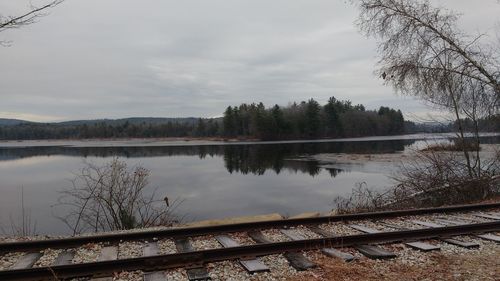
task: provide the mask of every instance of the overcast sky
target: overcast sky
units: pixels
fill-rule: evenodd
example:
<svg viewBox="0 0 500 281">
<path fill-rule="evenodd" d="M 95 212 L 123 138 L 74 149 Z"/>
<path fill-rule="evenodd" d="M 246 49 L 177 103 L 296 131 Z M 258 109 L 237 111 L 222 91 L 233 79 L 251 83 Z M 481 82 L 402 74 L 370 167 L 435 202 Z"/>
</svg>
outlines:
<svg viewBox="0 0 500 281">
<path fill-rule="evenodd" d="M 382 80 L 373 75 L 377 58 L 375 42 L 360 35 L 353 23 L 358 13 L 348 1 L 334 0 L 136 0 L 67 0 L 33 25 L 0 33 L 0 40 L 12 40 L 11 47 L 0 47 L 0 118 L 16 118 L 37 121 L 55 121 L 77 119 L 118 118 L 136 116 L 171 117 L 219 117 L 227 106 L 261 101 L 268 106 L 313 98 L 323 103 L 331 96 L 365 104 L 370 110 L 384 105 L 402 109 L 407 117 L 424 116 L 429 109 L 417 101 L 396 95 L 391 87 L 382 85 Z M 434 0 L 433 2 L 463 13 L 460 25 L 469 32 L 486 31 L 492 34 L 495 26 L 500 20 L 500 4 L 495 0 Z M 28 0 L 0 0 L 0 12 L 4 15 L 17 14 L 27 10 Z M 40 0 L 32 0 L 33 4 L 44 3 Z"/>
</svg>

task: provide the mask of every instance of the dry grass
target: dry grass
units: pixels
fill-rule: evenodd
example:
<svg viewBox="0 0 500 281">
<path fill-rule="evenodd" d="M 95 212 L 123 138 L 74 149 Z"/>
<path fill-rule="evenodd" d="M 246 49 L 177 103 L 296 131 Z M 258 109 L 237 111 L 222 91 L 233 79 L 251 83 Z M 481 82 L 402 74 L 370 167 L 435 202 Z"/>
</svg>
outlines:
<svg viewBox="0 0 500 281">
<path fill-rule="evenodd" d="M 464 151 L 465 148 L 468 151 L 480 151 L 481 149 L 478 143 L 474 142 L 460 142 L 456 141 L 452 143 L 444 143 L 434 144 L 430 145 L 420 151 L 428 152 L 431 151 L 435 152 L 444 151 Z"/>
<path fill-rule="evenodd" d="M 292 281 L 315 280 L 343 281 L 372 280 L 386 280 L 390 281 L 411 280 L 468 280 L 499 280 L 500 272 L 500 261 L 497 259 L 500 253 L 496 251 L 484 253 L 481 251 L 473 254 L 453 255 L 447 255 L 439 252 L 428 254 L 428 258 L 425 263 L 413 265 L 403 264 L 392 261 L 377 261 L 364 258 L 355 262 L 347 263 L 340 260 L 317 255 L 313 258 L 319 267 L 315 270 L 285 279 Z"/>
</svg>

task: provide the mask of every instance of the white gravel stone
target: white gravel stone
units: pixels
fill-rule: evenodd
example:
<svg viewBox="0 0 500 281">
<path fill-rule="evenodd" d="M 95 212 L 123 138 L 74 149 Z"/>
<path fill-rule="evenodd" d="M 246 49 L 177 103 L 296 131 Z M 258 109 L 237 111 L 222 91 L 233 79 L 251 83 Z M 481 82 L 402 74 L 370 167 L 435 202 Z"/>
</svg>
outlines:
<svg viewBox="0 0 500 281">
<path fill-rule="evenodd" d="M 308 228 L 304 226 L 300 226 L 296 227 L 289 228 L 295 231 L 300 235 L 306 239 L 312 239 L 321 238 L 321 236 L 320 235 L 313 232 Z"/>
<path fill-rule="evenodd" d="M 228 235 L 239 244 L 243 246 L 248 245 L 252 245 L 257 244 L 245 233 L 233 233 Z"/>
<path fill-rule="evenodd" d="M 210 276 L 213 281 L 245 281 L 250 279 L 251 275 L 246 272 L 236 261 L 224 261 L 222 262 L 212 263 L 207 266 L 208 271 Z"/>
<path fill-rule="evenodd" d="M 118 259 L 124 259 L 128 258 L 141 257 L 142 255 L 142 251 L 144 244 L 145 243 L 137 242 L 123 242 L 119 244 L 118 251 Z"/>
<path fill-rule="evenodd" d="M 0 257 L 0 270 L 5 270 L 9 268 L 15 263 L 16 263 L 19 258 L 24 255 L 24 253 L 18 252 L 14 253 L 8 253 Z"/>
<path fill-rule="evenodd" d="M 464 213 L 463 214 L 459 214 L 447 215 L 450 219 L 451 220 L 466 221 L 464 222 L 470 223 L 474 223 L 491 222 L 495 220 L 480 217 L 474 216 L 470 214 Z"/>
<path fill-rule="evenodd" d="M 56 250 L 52 249 L 47 249 L 42 252 L 43 256 L 32 266 L 34 267 L 43 267 L 52 265 L 55 261 L 61 252 L 63 252 L 63 250 L 59 249 Z"/>
<path fill-rule="evenodd" d="M 477 253 L 481 251 L 481 246 L 477 248 L 473 249 L 467 249 L 463 247 L 457 246 L 447 243 L 441 243 L 440 246 L 441 247 L 441 251 L 445 254 L 453 255 L 456 254 L 468 254 Z M 456 237 L 456 239 L 457 239 L 465 241 L 467 240 L 461 237 Z"/>
<path fill-rule="evenodd" d="M 128 272 L 123 272 L 115 273 L 113 277 L 113 281 L 136 281 L 143 280 L 143 272 L 141 271 L 126 271 Z"/>
<path fill-rule="evenodd" d="M 165 272 L 166 280 L 185 281 L 189 280 L 188 279 L 186 271 L 183 269 L 176 269 L 174 270 L 169 270 Z"/>
<path fill-rule="evenodd" d="M 72 263 L 82 263 L 93 262 L 97 261 L 98 258 L 101 250 L 102 249 L 102 245 L 93 243 L 89 243 L 89 244 L 84 245 L 76 249 L 75 255 L 72 261 Z"/>
<path fill-rule="evenodd" d="M 199 236 L 201 237 L 196 237 L 191 239 L 191 242 L 194 249 L 199 250 L 214 249 L 219 248 L 222 246 L 220 244 L 214 237 L 210 236 Z"/>
<path fill-rule="evenodd" d="M 368 221 L 363 221 L 359 223 L 353 223 L 355 224 L 364 226 L 375 230 L 382 231 L 394 231 L 394 229 L 388 227 L 381 224 L 377 224 L 376 222 Z"/>
<path fill-rule="evenodd" d="M 265 237 L 274 242 L 282 242 L 289 241 L 291 240 L 277 229 L 266 229 L 268 230 L 263 230 L 262 233 Z"/>
<path fill-rule="evenodd" d="M 410 217 L 408 218 L 400 219 L 402 218 L 388 219 L 382 220 L 380 221 L 386 223 L 390 224 L 401 227 L 401 228 L 412 229 L 418 229 L 427 228 L 424 226 L 422 226 L 412 222 L 410 221 L 416 219 L 422 220 L 421 219 L 414 217 Z M 394 231 L 398 229 L 396 229 L 391 230 Z"/>
<path fill-rule="evenodd" d="M 281 255 L 272 255 L 261 257 L 261 261 L 265 263 L 271 270 L 268 272 L 257 273 L 253 274 L 250 280 L 260 280 L 258 281 L 270 280 L 274 281 L 275 280 L 287 280 L 288 277 L 296 275 L 298 272 L 294 268 L 290 266 L 287 260 Z"/>
<path fill-rule="evenodd" d="M 359 234 L 363 233 L 359 231 L 352 228 L 348 226 L 344 223 L 342 222 L 338 222 L 340 223 L 333 223 L 323 224 L 319 227 L 334 234 L 335 235 L 352 235 Z"/>
<path fill-rule="evenodd" d="M 176 249 L 175 242 L 170 239 L 163 239 L 158 241 L 158 245 L 160 252 L 160 254 L 171 254 L 176 253 Z"/>
</svg>

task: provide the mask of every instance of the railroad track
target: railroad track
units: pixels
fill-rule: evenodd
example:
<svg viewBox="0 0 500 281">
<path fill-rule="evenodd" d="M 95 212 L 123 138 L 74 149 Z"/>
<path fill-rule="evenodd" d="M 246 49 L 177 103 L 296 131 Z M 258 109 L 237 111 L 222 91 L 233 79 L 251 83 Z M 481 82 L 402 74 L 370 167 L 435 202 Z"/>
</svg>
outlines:
<svg viewBox="0 0 500 281">
<path fill-rule="evenodd" d="M 166 280 L 165 270 L 184 268 L 190 280 L 207 280 L 211 276 L 206 264 L 223 261 L 232 260 L 237 262 L 250 273 L 269 271 L 269 267 L 260 259 L 264 256 L 282 254 L 296 270 L 306 270 L 316 265 L 304 255 L 302 251 L 320 251 L 325 255 L 351 261 L 361 254 L 373 258 L 394 258 L 396 254 L 384 248 L 383 244 L 402 243 L 415 250 L 426 251 L 440 250 L 439 243 L 446 243 L 466 249 L 479 247 L 478 239 L 500 242 L 500 237 L 495 233 L 500 231 L 500 203 L 492 203 L 397 211 L 393 211 L 269 221 L 203 227 L 177 228 L 149 231 L 18 242 L 0 243 L 0 280 L 61 280 L 79 277 L 86 277 L 91 280 L 105 280 L 115 272 L 126 271 L 140 271 L 145 281 Z M 123 245 L 133 249 L 125 251 Z"/>
</svg>

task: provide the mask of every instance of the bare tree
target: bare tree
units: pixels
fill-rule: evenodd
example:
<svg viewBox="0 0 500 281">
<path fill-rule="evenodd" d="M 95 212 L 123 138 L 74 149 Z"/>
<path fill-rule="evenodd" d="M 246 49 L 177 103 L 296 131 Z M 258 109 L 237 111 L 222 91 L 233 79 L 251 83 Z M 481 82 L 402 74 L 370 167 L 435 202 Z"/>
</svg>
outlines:
<svg viewBox="0 0 500 281">
<path fill-rule="evenodd" d="M 379 50 L 381 54 L 379 73 L 386 76 L 395 87 L 402 92 L 431 99 L 436 95 L 435 90 L 442 90 L 443 85 L 441 80 L 443 76 L 456 75 L 469 77 L 480 82 L 495 94 L 500 96 L 500 63 L 497 57 L 493 55 L 494 48 L 488 48 L 479 41 L 485 34 L 472 38 L 460 30 L 456 24 L 458 15 L 449 11 L 432 7 L 428 1 L 390 0 L 359 0 L 359 7 L 361 12 L 358 21 L 359 28 L 367 35 L 376 37 L 379 41 Z"/>
<path fill-rule="evenodd" d="M 52 0 L 49 2 L 45 2 L 45 4 L 40 6 L 36 6 L 30 3 L 28 11 L 20 15 L 4 15 L 0 14 L 0 32 L 10 29 L 21 28 L 21 27 L 35 23 L 37 19 L 46 15 L 48 10 L 62 3 L 65 0 Z M 0 41 L 0 45 L 8 45 L 8 41 Z"/>
<path fill-rule="evenodd" d="M 488 152 L 489 156 L 484 160 L 482 169 L 484 174 L 481 178 L 469 178 L 467 165 L 456 151 L 426 150 L 415 151 L 414 157 L 408 157 L 406 161 L 400 163 L 399 171 L 392 176 L 396 184 L 384 190 L 369 188 L 366 183 L 358 183 L 348 196 L 338 196 L 333 199 L 334 210 L 339 213 L 349 213 L 366 212 L 395 209 L 417 208 L 478 202 L 490 198 L 497 198 L 500 194 L 500 150 L 496 149 Z"/>
<path fill-rule="evenodd" d="M 71 187 L 63 190 L 57 206 L 61 209 L 57 212 L 66 214 L 58 217 L 76 234 L 88 231 L 100 232 L 102 231 L 117 230 L 173 224 L 175 220 L 174 212 L 180 203 L 177 199 L 166 205 L 164 199 L 157 199 L 156 189 L 148 189 L 148 180 L 150 171 L 141 166 L 128 168 L 126 163 L 116 158 L 101 166 L 86 162 L 84 166 L 71 182 Z"/>
<path fill-rule="evenodd" d="M 454 115 L 458 130 L 458 137 L 464 144 L 466 140 L 466 129 L 463 122 L 464 118 L 472 119 L 473 125 L 474 141 L 479 145 L 479 130 L 477 125 L 479 120 L 499 113 L 500 101 L 500 46 L 494 46 L 483 42 L 484 33 L 472 38 L 460 30 L 456 23 L 458 15 L 447 10 L 432 7 L 428 1 L 390 0 L 360 0 L 358 4 L 360 11 L 358 22 L 360 28 L 366 35 L 378 38 L 380 58 L 378 73 L 400 93 L 415 96 L 437 107 L 448 110 Z M 481 166 L 478 152 L 473 158 L 467 145 L 463 145 L 463 154 L 467 165 L 468 177 L 481 177 Z"/>
<path fill-rule="evenodd" d="M 458 14 L 443 9 L 432 7 L 427 0 L 354 0 L 360 10 L 358 24 L 362 32 L 377 39 L 380 56 L 378 74 L 399 93 L 417 97 L 430 104 L 453 114 L 458 130 L 455 146 L 462 150 L 461 156 L 453 151 L 437 151 L 431 150 L 415 151 L 414 157 L 402 163 L 398 173 L 393 178 L 397 185 L 384 191 L 375 191 L 364 186 L 358 186 L 349 197 L 337 197 L 334 202 L 339 212 L 351 212 L 383 209 L 434 206 L 446 204 L 466 203 L 485 199 L 499 194 L 500 151 L 496 151 L 484 159 L 480 158 L 479 120 L 498 115 L 500 104 L 500 45 L 494 46 L 483 41 L 486 35 L 482 34 L 472 38 L 457 27 Z M 470 145 L 466 136 L 465 118 L 471 121 L 474 145 Z"/>
<path fill-rule="evenodd" d="M 499 176 L 500 166 L 500 152 L 497 148 L 487 152 L 488 156 L 482 157 L 481 177 L 470 178 L 468 174 L 468 168 L 462 157 L 457 152 L 426 149 L 427 150 L 416 151 L 414 156 L 400 163 L 400 170 L 392 177 L 398 184 L 392 191 L 393 199 L 387 202 L 387 205 L 395 205 L 400 206 L 407 205 L 416 207 L 427 206 L 435 206 L 447 204 L 451 204 L 466 203 L 483 200 L 488 198 L 497 197 L 500 193 Z"/>
</svg>

